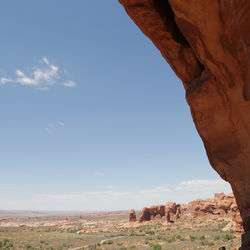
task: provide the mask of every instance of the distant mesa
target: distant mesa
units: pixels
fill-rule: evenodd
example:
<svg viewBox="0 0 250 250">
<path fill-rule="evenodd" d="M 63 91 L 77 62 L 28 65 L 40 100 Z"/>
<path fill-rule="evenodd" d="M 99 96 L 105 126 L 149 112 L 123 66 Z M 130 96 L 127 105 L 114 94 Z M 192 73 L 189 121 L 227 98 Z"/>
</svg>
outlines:
<svg viewBox="0 0 250 250">
<path fill-rule="evenodd" d="M 173 223 L 180 218 L 184 216 L 205 217 L 231 219 L 234 224 L 234 228 L 237 233 L 243 233 L 243 224 L 242 219 L 233 194 L 215 193 L 214 198 L 204 199 L 197 199 L 186 204 L 177 204 L 174 202 L 169 202 L 165 205 L 156 205 L 149 207 L 144 207 L 140 214 L 139 220 L 136 219 L 136 214 L 134 209 L 129 210 L 129 222 L 136 222 L 136 221 L 140 223 L 148 221 L 163 220 L 170 223 Z"/>
</svg>

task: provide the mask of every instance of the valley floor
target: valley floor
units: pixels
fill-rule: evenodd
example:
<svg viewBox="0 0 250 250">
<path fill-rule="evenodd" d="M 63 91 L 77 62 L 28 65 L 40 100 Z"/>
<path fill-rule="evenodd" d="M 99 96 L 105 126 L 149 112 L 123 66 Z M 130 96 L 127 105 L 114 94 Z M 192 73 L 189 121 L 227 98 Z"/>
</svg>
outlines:
<svg viewBox="0 0 250 250">
<path fill-rule="evenodd" d="M 149 249 L 215 249 L 224 246 L 228 249 L 237 249 L 240 245 L 240 236 L 235 234 L 229 227 L 225 232 L 226 226 L 231 222 L 222 219 L 210 218 L 195 218 L 187 216 L 183 217 L 175 222 L 169 223 L 163 220 L 139 223 L 140 222 L 128 223 L 128 213 L 122 212 L 118 213 L 88 214 L 80 216 L 52 216 L 17 218 L 4 219 L 0 221 L 0 249 L 66 249 L 76 250 L 85 249 L 114 249 L 118 250 Z"/>
</svg>

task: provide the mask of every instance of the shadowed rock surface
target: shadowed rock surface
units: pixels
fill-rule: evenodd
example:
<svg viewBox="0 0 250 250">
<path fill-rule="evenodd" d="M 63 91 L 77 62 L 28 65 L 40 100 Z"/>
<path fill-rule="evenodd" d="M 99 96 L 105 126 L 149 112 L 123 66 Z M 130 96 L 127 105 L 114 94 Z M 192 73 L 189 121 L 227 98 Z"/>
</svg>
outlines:
<svg viewBox="0 0 250 250">
<path fill-rule="evenodd" d="M 172 219 L 177 219 L 179 218 L 181 213 L 180 204 L 176 204 L 175 202 L 168 202 L 165 206 L 163 205 L 152 206 L 148 208 L 149 207 L 144 207 L 141 212 L 139 220 L 139 222 L 149 221 L 153 220 L 166 219 L 169 223 L 171 220 Z"/>
<path fill-rule="evenodd" d="M 156 206 L 152 206 L 148 208 L 146 207 L 143 208 L 141 212 L 139 220 L 140 222 L 154 220 L 161 219 L 164 215 L 165 217 L 165 207 L 163 205 L 160 205 Z"/>
<path fill-rule="evenodd" d="M 201 1 L 191 0 L 119 0 L 132 20 L 136 23 L 143 33 L 151 39 L 175 72 L 177 76 L 181 79 L 186 90 L 186 98 L 191 110 L 192 116 L 198 132 L 202 139 L 211 165 L 219 174 L 222 178 L 230 183 L 241 215 L 243 219 L 243 227 L 246 232 L 250 231 L 250 125 L 250 34 L 249 30 L 250 22 L 250 0 L 205 0 Z M 246 233 L 245 238 L 249 238 L 250 233 Z"/>
</svg>

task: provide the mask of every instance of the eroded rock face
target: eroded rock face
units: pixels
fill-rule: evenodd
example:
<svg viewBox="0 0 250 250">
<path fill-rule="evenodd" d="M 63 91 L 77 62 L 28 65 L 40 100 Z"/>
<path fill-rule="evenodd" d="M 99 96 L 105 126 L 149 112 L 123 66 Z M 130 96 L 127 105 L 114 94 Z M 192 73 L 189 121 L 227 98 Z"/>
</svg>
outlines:
<svg viewBox="0 0 250 250">
<path fill-rule="evenodd" d="M 226 218 L 231 219 L 235 222 L 236 226 L 235 230 L 239 233 L 243 232 L 242 224 L 242 220 L 233 194 L 229 194 L 225 195 L 224 193 L 218 193 L 214 195 L 214 199 L 199 199 L 189 202 L 186 209 L 185 213 L 191 213 L 192 216 L 202 216 L 209 217 Z"/>
<path fill-rule="evenodd" d="M 146 207 L 143 208 L 140 215 L 139 222 L 154 220 L 156 220 L 162 218 L 164 215 L 165 217 L 165 207 L 163 205 L 160 205 L 156 206 L 152 206 L 148 208 Z"/>
<path fill-rule="evenodd" d="M 129 212 L 129 222 L 133 222 L 136 221 L 136 214 L 134 209 L 131 209 Z"/>
<path fill-rule="evenodd" d="M 172 220 L 170 219 L 177 219 L 179 218 L 181 213 L 180 208 L 180 204 L 177 204 L 173 202 L 169 202 L 164 206 L 162 205 L 152 206 L 148 208 L 146 207 L 143 208 L 140 215 L 139 222 L 155 220 L 158 220 L 164 218 L 169 222 Z"/>
<path fill-rule="evenodd" d="M 180 204 L 176 204 L 175 202 L 168 202 L 167 204 L 166 202 L 165 209 L 165 213 L 167 221 L 170 222 L 172 220 L 180 218 L 181 211 L 180 208 Z"/>
<path fill-rule="evenodd" d="M 186 204 L 179 205 L 174 202 L 168 202 L 165 206 L 161 205 L 156 205 L 149 207 L 144 207 L 141 212 L 139 222 L 159 220 L 165 220 L 168 222 L 173 222 L 177 220 L 183 216 L 204 217 L 215 218 L 221 218 L 228 219 L 232 221 L 234 226 L 234 230 L 238 233 L 243 233 L 243 223 L 233 194 L 215 193 L 214 198 L 204 199 L 197 199 Z M 136 218 L 134 209 L 129 210 L 129 222 L 135 222 Z"/>
<path fill-rule="evenodd" d="M 250 20 L 250 0 L 205 0 L 201 1 L 191 0 L 119 0 L 128 14 L 139 27 L 144 34 L 149 37 L 168 62 L 177 75 L 182 81 L 185 88 L 187 101 L 190 106 L 192 116 L 198 132 L 202 139 L 211 165 L 219 174 L 225 180 L 231 184 L 243 221 L 244 231 L 250 231 L 250 55 L 250 34 L 249 30 Z"/>
</svg>

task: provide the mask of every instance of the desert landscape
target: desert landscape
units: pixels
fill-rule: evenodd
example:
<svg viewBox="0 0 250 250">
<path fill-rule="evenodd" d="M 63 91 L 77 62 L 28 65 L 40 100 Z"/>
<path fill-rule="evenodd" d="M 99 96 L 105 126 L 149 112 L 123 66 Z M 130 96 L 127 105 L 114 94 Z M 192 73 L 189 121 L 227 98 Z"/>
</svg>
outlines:
<svg viewBox="0 0 250 250">
<path fill-rule="evenodd" d="M 46 0 L 2 1 L 1 30 L 0 104 L 1 128 L 0 160 L 1 172 L 0 195 L 0 249 L 71 249 L 110 249 L 121 250 L 144 249 L 231 249 L 250 250 L 250 115 L 250 0 L 188 0 L 126 0 L 104 1 L 52 1 Z"/>
<path fill-rule="evenodd" d="M 0 218 L 0 249 L 69 249 L 73 250 L 82 249 L 118 249 L 122 250 L 131 249 L 217 249 L 221 247 L 228 249 L 237 249 L 240 245 L 240 235 L 242 232 L 242 223 L 236 207 L 234 198 L 232 194 L 225 195 L 222 193 L 215 194 L 214 198 L 204 200 L 200 199 L 182 205 L 172 202 L 168 202 L 165 206 L 161 205 L 144 208 L 140 211 L 125 211 L 90 213 L 75 213 L 56 215 L 56 213 L 42 212 L 37 216 L 29 216 L 31 212 L 15 212 L 6 214 Z M 235 220 L 237 217 L 239 221 Z"/>
</svg>

